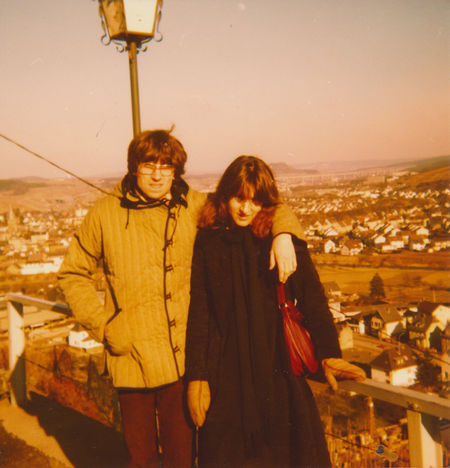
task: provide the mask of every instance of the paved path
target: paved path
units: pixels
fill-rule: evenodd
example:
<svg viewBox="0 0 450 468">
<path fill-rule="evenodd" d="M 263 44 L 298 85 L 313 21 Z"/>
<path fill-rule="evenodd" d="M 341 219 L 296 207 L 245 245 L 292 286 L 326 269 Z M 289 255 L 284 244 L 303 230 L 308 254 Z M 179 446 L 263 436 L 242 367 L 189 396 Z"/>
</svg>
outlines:
<svg viewBox="0 0 450 468">
<path fill-rule="evenodd" d="M 9 400 L 5 398 L 0 401 L 0 420 L 3 426 L 8 433 L 12 434 L 25 442 L 29 445 L 36 448 L 48 456 L 57 460 L 67 467 L 73 467 L 73 466 L 61 448 L 55 437 L 47 434 L 44 428 L 40 425 L 38 416 L 29 413 L 20 407 L 14 407 L 10 405 Z"/>
<path fill-rule="evenodd" d="M 116 431 L 86 417 L 51 400 L 32 393 L 30 401 L 25 408 L 12 407 L 7 399 L 0 400 L 0 420 L 6 431 L 14 435 L 42 452 L 47 456 L 55 459 L 68 468 L 120 468 L 124 466 L 125 452 L 122 435 Z"/>
</svg>

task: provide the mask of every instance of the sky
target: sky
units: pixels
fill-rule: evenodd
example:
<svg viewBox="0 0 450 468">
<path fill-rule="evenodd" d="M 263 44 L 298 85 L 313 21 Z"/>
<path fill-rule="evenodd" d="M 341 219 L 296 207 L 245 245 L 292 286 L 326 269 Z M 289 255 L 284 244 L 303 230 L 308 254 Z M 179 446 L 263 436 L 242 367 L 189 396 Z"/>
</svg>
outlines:
<svg viewBox="0 0 450 468">
<path fill-rule="evenodd" d="M 138 66 L 142 129 L 175 127 L 173 133 L 183 144 L 188 154 L 187 173 L 220 172 L 239 154 L 254 154 L 268 161 L 298 165 L 329 161 L 337 169 L 340 161 L 379 159 L 385 161 L 422 158 L 450 154 L 450 31 L 450 0 L 243 0 L 164 0 L 160 25 L 163 40 L 149 42 L 147 51 L 138 54 Z M 126 171 L 126 149 L 133 136 L 131 110 L 128 54 L 118 52 L 113 44 L 105 47 L 100 40 L 102 32 L 97 3 L 91 0 L 0 0 L 0 85 L 0 132 L 80 176 L 117 175 Z M 0 179 L 29 176 L 58 177 L 65 174 L 0 138 Z"/>
</svg>

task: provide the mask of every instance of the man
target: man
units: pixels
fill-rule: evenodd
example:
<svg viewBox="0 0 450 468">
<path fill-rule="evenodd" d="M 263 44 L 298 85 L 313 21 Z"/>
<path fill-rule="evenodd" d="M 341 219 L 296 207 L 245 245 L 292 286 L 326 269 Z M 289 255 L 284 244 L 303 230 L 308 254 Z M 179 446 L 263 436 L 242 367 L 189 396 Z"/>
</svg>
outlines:
<svg viewBox="0 0 450 468">
<path fill-rule="evenodd" d="M 164 467 L 190 467 L 192 460 L 192 433 L 184 402 L 183 376 L 185 371 L 185 337 L 190 294 L 190 275 L 193 247 L 197 229 L 197 218 L 207 196 L 189 188 L 182 177 L 187 156 L 182 144 L 166 130 L 144 131 L 132 140 L 128 149 L 128 172 L 112 194 L 99 200 L 89 212 L 72 240 L 59 273 L 60 285 L 76 319 L 98 340 L 105 344 L 108 371 L 119 395 L 124 437 L 130 454 L 129 467 L 159 466 L 159 460 L 156 439 L 157 431 L 162 449 Z M 296 269 L 295 256 L 288 231 L 298 235 L 300 228 L 295 217 L 285 205 L 277 209 L 273 230 L 275 255 L 271 253 L 271 268 L 276 257 L 280 278 L 283 282 Z M 105 305 L 101 304 L 96 293 L 92 276 L 101 259 L 107 283 Z M 155 412 L 158 413 L 159 428 L 156 427 Z"/>
</svg>

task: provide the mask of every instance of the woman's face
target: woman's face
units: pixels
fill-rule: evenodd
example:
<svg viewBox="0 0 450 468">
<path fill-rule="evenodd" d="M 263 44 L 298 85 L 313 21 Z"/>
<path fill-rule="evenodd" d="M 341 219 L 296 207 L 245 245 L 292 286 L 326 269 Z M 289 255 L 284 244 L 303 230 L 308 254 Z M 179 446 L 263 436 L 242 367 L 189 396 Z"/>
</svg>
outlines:
<svg viewBox="0 0 450 468">
<path fill-rule="evenodd" d="M 236 197 L 232 197 L 228 203 L 228 209 L 231 217 L 236 225 L 240 227 L 244 227 L 249 226 L 255 217 L 262 208 L 262 204 L 250 198 Z"/>
</svg>

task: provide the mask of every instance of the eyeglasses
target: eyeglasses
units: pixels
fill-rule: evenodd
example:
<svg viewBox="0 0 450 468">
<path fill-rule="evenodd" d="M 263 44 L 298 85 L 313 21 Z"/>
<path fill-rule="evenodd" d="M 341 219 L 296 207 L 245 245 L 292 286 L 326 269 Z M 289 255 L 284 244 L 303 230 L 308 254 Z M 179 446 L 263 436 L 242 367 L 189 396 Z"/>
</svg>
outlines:
<svg viewBox="0 0 450 468">
<path fill-rule="evenodd" d="M 161 175 L 162 176 L 168 176 L 172 175 L 174 171 L 174 167 L 172 165 L 164 164 L 146 163 L 139 166 L 137 173 L 143 175 L 150 175 L 154 174 L 158 169 Z"/>
</svg>

